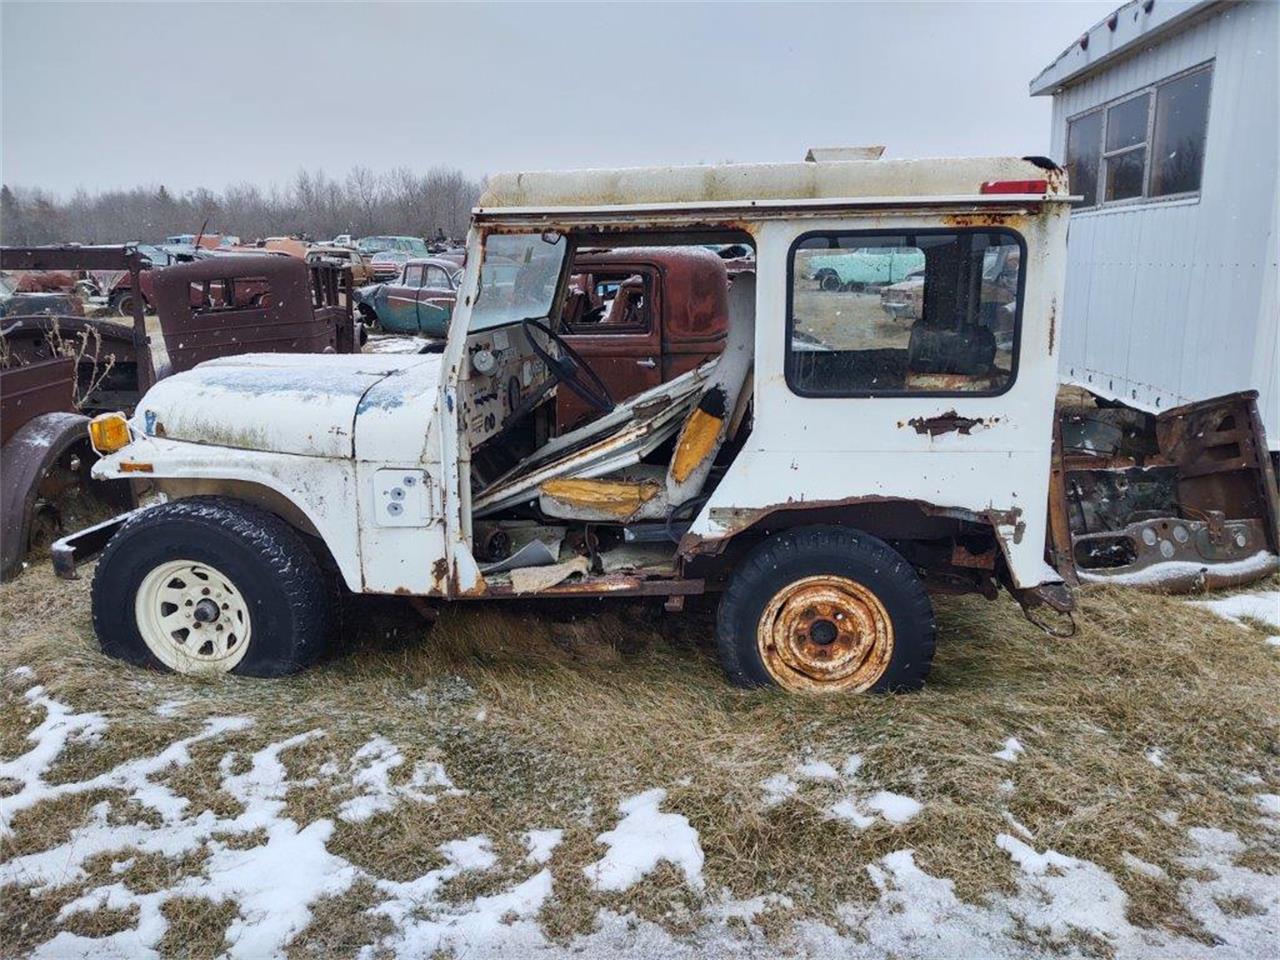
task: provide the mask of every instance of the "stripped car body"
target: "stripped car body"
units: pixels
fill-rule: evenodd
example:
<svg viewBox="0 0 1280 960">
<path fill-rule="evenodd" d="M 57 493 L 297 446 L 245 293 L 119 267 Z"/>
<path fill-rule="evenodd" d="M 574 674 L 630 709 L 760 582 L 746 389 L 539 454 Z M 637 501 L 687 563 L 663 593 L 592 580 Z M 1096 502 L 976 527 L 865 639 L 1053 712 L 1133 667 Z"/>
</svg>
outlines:
<svg viewBox="0 0 1280 960">
<path fill-rule="evenodd" d="M 187 530 L 209 539 L 209 556 L 240 564 L 239 540 L 220 546 L 223 526 L 252 531 L 271 561 L 305 569 L 293 531 L 309 539 L 353 591 L 448 599 L 530 596 L 653 596 L 679 610 L 686 595 L 723 590 L 717 636 L 726 669 L 735 682 L 834 692 L 914 688 L 925 681 L 935 632 L 925 589 L 993 594 L 1003 584 L 1026 606 L 1071 607 L 1062 572 L 1048 563 L 1059 312 L 1069 197 L 1064 173 L 1044 159 L 846 161 L 499 175 L 490 179 L 468 235 L 466 263 L 443 354 L 391 357 L 248 356 L 207 363 L 156 386 L 138 406 L 128 443 L 98 461 L 97 476 L 146 475 L 171 503 L 118 524 L 95 580 L 95 608 L 113 612 L 111 590 L 143 590 L 124 557 L 143 548 L 158 557 L 180 557 Z M 727 292 L 727 334 L 719 356 L 619 403 L 562 335 L 577 249 L 742 244 L 754 250 L 755 271 L 738 275 Z M 216 606 L 201 620 L 174 602 L 152 618 L 158 633 L 124 620 L 102 641 L 144 663 L 180 661 L 193 672 L 241 669 L 225 645 L 199 640 L 220 623 Z M 886 319 L 876 290 L 828 291 L 806 260 L 872 249 L 924 265 L 923 316 L 909 326 Z M 1017 257 L 1012 336 L 998 340 L 982 290 L 990 252 Z M 279 645 L 263 674 L 297 668 L 315 649 L 285 630 L 255 643 Z M 570 388 L 599 413 L 591 422 L 562 431 L 555 422 L 555 397 Z M 55 565 L 68 576 L 93 550 L 71 537 L 55 550 Z M 263 614 L 301 610 L 286 585 L 255 600 Z"/>
</svg>

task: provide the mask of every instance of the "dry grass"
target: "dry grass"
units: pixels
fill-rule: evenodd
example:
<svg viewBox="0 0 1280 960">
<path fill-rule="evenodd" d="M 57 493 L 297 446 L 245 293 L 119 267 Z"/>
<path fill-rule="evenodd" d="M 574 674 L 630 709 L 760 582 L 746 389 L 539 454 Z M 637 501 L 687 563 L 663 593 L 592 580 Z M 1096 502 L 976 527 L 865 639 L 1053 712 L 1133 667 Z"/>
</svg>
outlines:
<svg viewBox="0 0 1280 960">
<path fill-rule="evenodd" d="M 1033 845 L 1099 863 L 1130 893 L 1130 920 L 1196 935 L 1177 898 L 1186 828 L 1201 825 L 1236 831 L 1248 847 L 1237 860 L 1276 873 L 1275 835 L 1264 832 L 1247 792 L 1280 792 L 1277 653 L 1253 630 L 1239 628 L 1174 598 L 1109 589 L 1085 591 L 1074 639 L 1047 639 L 1009 601 L 939 600 L 939 648 L 931 683 L 920 695 L 823 700 L 727 687 L 710 653 L 710 608 L 671 618 L 652 605 L 454 605 L 430 631 L 408 608 L 386 601 L 360 603 L 346 647 L 305 675 L 281 681 L 193 681 L 127 667 L 101 657 L 90 634 L 85 583 L 61 584 L 39 569 L 0 589 L 0 667 L 28 665 L 53 694 L 81 709 L 101 710 L 112 724 L 106 740 L 68 753 L 53 771 L 58 780 L 78 779 L 193 732 L 204 717 L 235 714 L 256 719 L 250 730 L 192 748 L 193 762 L 165 780 L 193 804 L 225 812 L 235 801 L 219 794 L 218 760 L 230 749 L 242 753 L 318 727 L 327 734 L 283 755 L 292 779 L 309 777 L 326 761 L 345 769 L 351 754 L 376 733 L 402 747 L 408 761 L 395 774 L 405 778 L 417 759 L 438 759 L 465 794 L 432 805 L 407 803 L 359 824 L 339 823 L 328 848 L 379 877 L 404 880 L 442 865 L 438 844 L 482 832 L 492 838 L 498 866 L 448 882 L 445 899 L 465 900 L 497 889 L 524 870 L 519 836 L 531 828 L 563 827 L 566 835 L 550 861 L 556 891 L 538 919 L 557 940 L 590 929 L 599 907 L 634 912 L 680 934 L 693 932 L 700 903 L 677 871 L 663 868 L 623 895 L 591 891 L 581 871 L 604 852 L 594 837 L 615 825 L 620 798 L 659 785 L 669 790 L 665 808 L 685 814 L 701 835 L 708 891 L 785 894 L 794 906 L 771 908 L 755 925 L 780 939 L 799 916 L 833 921 L 837 903 L 876 897 L 864 867 L 889 852 L 911 846 L 922 869 L 955 880 L 958 896 L 974 901 L 1012 886 L 1015 869 L 993 839 L 1011 831 L 1006 812 L 1033 832 Z M 912 823 L 854 831 L 824 815 L 838 788 L 815 783 L 775 808 L 763 807 L 759 782 L 808 758 L 839 764 L 853 752 L 864 757 L 859 783 L 914 796 L 926 809 Z M 366 885 L 318 904 L 312 924 L 290 947 L 291 955 L 348 954 L 387 931 L 364 911 L 378 898 Z M 38 806 L 3 841 L 0 858 L 53 845 L 84 818 L 88 797 Z M 7 758 L 22 750 L 21 734 L 40 720 L 17 700 L 30 681 L 8 679 L 0 703 L 0 750 Z M 301 823 L 334 815 L 345 794 L 322 778 L 289 791 L 286 814 Z M 28 931 L 15 942 L 23 950 L 51 930 L 46 909 L 23 908 Z M 1167 871 L 1165 882 L 1124 867 L 1126 851 Z M 1014 765 L 990 756 L 1012 735 L 1026 748 Z M 155 716 L 157 703 L 184 701 L 176 719 Z M 202 928 L 222 922 L 191 907 Z M 1162 767 L 1144 758 L 1159 747 Z"/>
</svg>

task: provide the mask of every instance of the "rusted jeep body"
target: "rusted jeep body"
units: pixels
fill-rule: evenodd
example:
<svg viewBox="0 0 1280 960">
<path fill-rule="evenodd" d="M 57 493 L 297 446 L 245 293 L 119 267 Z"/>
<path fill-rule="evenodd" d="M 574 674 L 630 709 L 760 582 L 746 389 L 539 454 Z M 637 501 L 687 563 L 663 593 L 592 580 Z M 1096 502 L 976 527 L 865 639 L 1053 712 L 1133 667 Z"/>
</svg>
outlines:
<svg viewBox="0 0 1280 960">
<path fill-rule="evenodd" d="M 93 607 L 104 647 L 137 662 L 189 672 L 276 675 L 303 667 L 322 649 L 332 622 L 323 598 L 328 567 L 353 591 L 415 597 L 419 603 L 519 597 L 653 597 L 678 611 L 689 594 L 719 593 L 716 638 L 722 664 L 734 683 L 827 693 L 916 689 L 926 681 L 937 637 L 929 592 L 1009 592 L 1026 608 L 1071 609 L 1072 562 L 1099 524 L 1072 531 L 1065 476 L 1083 484 L 1083 464 L 1056 452 L 1059 319 L 1071 198 L 1064 171 L 1042 158 L 856 160 L 494 175 L 473 214 L 466 261 L 442 354 L 223 358 L 165 380 L 150 390 L 94 469 L 101 478 L 145 474 L 170 501 L 94 532 L 110 538 L 95 576 Z M 591 311 L 604 318 L 594 277 L 616 265 L 583 263 L 602 247 L 622 248 L 636 260 L 614 276 L 609 314 L 630 325 L 646 273 L 664 248 L 748 246 L 756 269 L 705 287 L 705 317 L 726 316 L 724 340 L 714 358 L 630 397 L 620 398 L 568 339 Z M 1152 449 L 1114 453 L 1177 468 L 1176 490 L 1163 501 L 1188 514 L 1184 532 L 1218 550 L 1258 548 L 1271 563 L 1277 546 L 1274 500 L 1263 496 L 1257 430 L 1243 398 L 1235 410 L 1156 423 Z M 919 317 L 906 324 L 886 315 L 874 284 L 835 289 L 812 267 L 854 253 L 866 262 L 924 263 Z M 55 566 L 64 577 L 96 550 L 90 539 L 72 537 L 55 547 Z M 597 414 L 582 426 L 559 424 L 559 393 L 571 390 Z M 1009 301 L 990 287 L 992 264 L 1010 266 Z M 1138 505 L 1102 520 L 1123 531 L 1144 518 Z"/>
<path fill-rule="evenodd" d="M 1055 562 L 1068 582 L 1090 581 L 1152 587 L 1175 592 L 1232 586 L 1256 580 L 1278 570 L 1277 487 L 1257 405 L 1257 392 L 1243 392 L 1193 404 L 1154 415 L 1112 403 L 1101 407 L 1092 398 L 1059 404 L 1051 495 L 1051 547 Z"/>
</svg>

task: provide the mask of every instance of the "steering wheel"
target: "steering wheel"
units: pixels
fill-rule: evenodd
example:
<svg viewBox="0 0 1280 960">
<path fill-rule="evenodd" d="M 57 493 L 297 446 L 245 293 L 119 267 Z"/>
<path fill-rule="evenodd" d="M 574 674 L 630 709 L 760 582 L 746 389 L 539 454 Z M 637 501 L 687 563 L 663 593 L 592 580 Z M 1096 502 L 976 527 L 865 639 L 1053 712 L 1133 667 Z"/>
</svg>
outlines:
<svg viewBox="0 0 1280 960">
<path fill-rule="evenodd" d="M 604 382 L 562 337 L 552 331 L 549 325 L 537 319 L 527 318 L 522 321 L 522 330 L 533 351 L 546 366 L 558 382 L 564 384 L 586 403 L 601 413 L 608 413 L 617 406 Z M 559 349 L 559 356 L 554 355 L 539 343 L 531 330 L 537 330 Z"/>
</svg>

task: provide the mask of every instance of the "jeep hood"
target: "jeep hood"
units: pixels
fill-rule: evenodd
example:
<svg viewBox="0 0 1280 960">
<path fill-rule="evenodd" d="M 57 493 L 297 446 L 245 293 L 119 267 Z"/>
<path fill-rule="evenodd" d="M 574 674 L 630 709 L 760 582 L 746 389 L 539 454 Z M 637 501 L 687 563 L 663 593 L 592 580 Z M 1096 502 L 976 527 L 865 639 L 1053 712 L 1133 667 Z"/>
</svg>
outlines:
<svg viewBox="0 0 1280 960">
<path fill-rule="evenodd" d="M 419 430 L 426 432 L 427 416 L 439 385 L 440 355 L 378 355 L 251 354 L 212 360 L 158 382 L 143 398 L 134 414 L 133 427 L 137 433 L 223 447 L 321 457 L 353 458 L 357 418 L 368 411 L 383 412 L 389 407 L 422 407 Z"/>
</svg>

